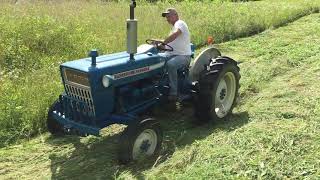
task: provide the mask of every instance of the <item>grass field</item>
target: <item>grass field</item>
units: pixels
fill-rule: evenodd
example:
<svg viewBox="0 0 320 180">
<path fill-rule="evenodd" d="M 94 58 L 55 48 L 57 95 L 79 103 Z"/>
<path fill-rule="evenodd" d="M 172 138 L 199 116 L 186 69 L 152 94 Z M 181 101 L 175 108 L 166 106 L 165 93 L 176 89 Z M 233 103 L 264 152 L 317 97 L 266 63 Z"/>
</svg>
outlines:
<svg viewBox="0 0 320 180">
<path fill-rule="evenodd" d="M 101 54 L 125 50 L 125 20 L 128 16 L 128 3 L 123 2 L 117 3 L 112 2 L 104 3 L 97 1 L 61 1 L 34 1 L 15 4 L 4 1 L 0 2 L 0 121 L 0 148 L 23 138 L 28 138 L 46 132 L 45 122 L 47 109 L 63 90 L 59 74 L 59 64 L 65 61 L 85 57 L 91 48 L 98 48 Z M 275 28 L 286 24 L 308 14 L 319 11 L 320 0 L 285 0 L 281 2 L 274 0 L 239 3 L 225 3 L 221 1 L 209 2 L 184 2 L 176 4 L 161 2 L 151 4 L 140 1 L 136 10 L 139 21 L 139 43 L 143 43 L 148 38 L 162 38 L 167 35 L 169 26 L 159 15 L 166 7 L 175 6 L 180 12 L 181 17 L 189 24 L 192 35 L 192 42 L 201 47 L 206 40 L 207 36 L 212 35 L 217 43 L 241 37 L 250 36 L 266 29 Z M 258 82 L 254 77 L 250 76 L 250 81 Z"/>
<path fill-rule="evenodd" d="M 319 91 L 320 69 L 320 14 L 316 13 L 302 18 L 285 26 L 269 30 L 254 36 L 239 39 L 216 45 L 223 53 L 240 61 L 241 73 L 240 103 L 236 108 L 231 118 L 226 121 L 213 123 L 198 128 L 190 124 L 193 119 L 191 107 L 186 107 L 179 113 L 158 113 L 165 136 L 161 154 L 156 163 L 147 162 L 138 162 L 123 166 L 118 165 L 116 155 L 119 127 L 114 127 L 105 132 L 103 137 L 92 137 L 80 138 L 73 136 L 54 138 L 47 133 L 43 134 L 32 140 L 9 146 L 0 149 L 0 179 L 47 179 L 51 178 L 64 179 L 108 179 L 112 178 L 121 179 L 212 179 L 320 179 L 320 136 L 318 132 L 320 127 L 320 95 Z"/>
</svg>

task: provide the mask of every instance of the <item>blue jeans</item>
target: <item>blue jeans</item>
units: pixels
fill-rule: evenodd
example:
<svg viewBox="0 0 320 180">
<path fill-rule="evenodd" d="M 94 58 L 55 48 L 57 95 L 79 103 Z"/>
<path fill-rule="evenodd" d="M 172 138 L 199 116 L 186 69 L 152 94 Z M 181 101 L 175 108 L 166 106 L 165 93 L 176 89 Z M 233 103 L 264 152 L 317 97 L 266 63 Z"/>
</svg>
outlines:
<svg viewBox="0 0 320 180">
<path fill-rule="evenodd" d="M 189 55 L 175 55 L 171 56 L 168 56 L 167 66 L 169 79 L 170 92 L 169 95 L 172 95 L 177 96 L 178 94 L 178 80 L 177 70 L 182 68 L 184 67 L 188 68 L 190 64 L 191 60 L 191 56 Z"/>
</svg>

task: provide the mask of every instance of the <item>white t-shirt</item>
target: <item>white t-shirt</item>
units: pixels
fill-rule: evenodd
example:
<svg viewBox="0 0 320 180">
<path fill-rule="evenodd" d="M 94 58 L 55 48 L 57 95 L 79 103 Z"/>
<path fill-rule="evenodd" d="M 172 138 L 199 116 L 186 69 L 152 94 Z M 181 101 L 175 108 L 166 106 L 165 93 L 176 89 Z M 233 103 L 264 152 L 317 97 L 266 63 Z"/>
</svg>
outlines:
<svg viewBox="0 0 320 180">
<path fill-rule="evenodd" d="M 168 54 L 173 55 L 191 55 L 190 36 L 190 35 L 187 24 L 183 21 L 181 20 L 177 20 L 179 21 L 176 21 L 172 29 L 170 34 L 171 34 L 177 31 L 177 29 L 180 29 L 182 33 L 173 41 L 167 44 L 170 45 L 173 49 L 173 51 L 167 51 Z"/>
</svg>

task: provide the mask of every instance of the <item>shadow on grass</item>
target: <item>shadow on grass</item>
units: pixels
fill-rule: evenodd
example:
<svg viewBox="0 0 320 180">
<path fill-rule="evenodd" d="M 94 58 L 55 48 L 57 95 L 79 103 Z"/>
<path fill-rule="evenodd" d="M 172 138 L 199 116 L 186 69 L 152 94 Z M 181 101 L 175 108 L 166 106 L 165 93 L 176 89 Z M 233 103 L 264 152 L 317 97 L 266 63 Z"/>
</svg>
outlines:
<svg viewBox="0 0 320 180">
<path fill-rule="evenodd" d="M 75 136 L 69 136 L 54 138 L 55 137 L 49 138 L 47 142 L 54 146 L 56 150 L 56 152 L 50 154 L 49 158 L 51 161 L 51 167 L 52 179 L 109 179 L 113 178 L 115 172 L 117 172 L 119 168 L 116 153 L 117 149 L 116 147 L 119 136 L 118 134 L 108 137 L 87 137 L 83 138 Z M 83 139 L 88 140 L 91 142 L 83 142 Z"/>
<path fill-rule="evenodd" d="M 55 147 L 56 151 L 50 154 L 52 179 L 113 179 L 122 173 L 128 173 L 139 179 L 144 179 L 143 171 L 150 169 L 164 162 L 171 157 L 174 152 L 177 148 L 181 148 L 187 145 L 191 144 L 195 141 L 205 138 L 211 134 L 217 129 L 225 131 L 232 131 L 247 123 L 249 119 L 247 112 L 244 112 L 233 114 L 228 120 L 215 123 L 210 123 L 200 126 L 196 126 L 190 123 L 196 119 L 193 116 L 193 111 L 191 107 L 187 107 L 180 111 L 169 113 L 167 110 L 157 113 L 155 117 L 160 120 L 164 137 L 160 155 L 156 160 L 139 162 L 132 162 L 126 165 L 120 165 L 117 160 L 117 151 L 118 141 L 120 134 L 118 132 L 106 137 L 95 137 L 91 136 L 82 138 L 76 136 L 54 137 L 47 138 L 47 143 L 48 143 Z"/>
</svg>

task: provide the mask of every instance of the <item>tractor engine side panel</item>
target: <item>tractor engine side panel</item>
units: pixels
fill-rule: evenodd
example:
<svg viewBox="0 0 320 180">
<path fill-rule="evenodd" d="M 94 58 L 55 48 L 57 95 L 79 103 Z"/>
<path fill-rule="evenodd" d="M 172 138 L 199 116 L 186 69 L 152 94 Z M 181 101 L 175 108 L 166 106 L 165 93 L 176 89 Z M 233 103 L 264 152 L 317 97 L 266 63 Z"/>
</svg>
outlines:
<svg viewBox="0 0 320 180">
<path fill-rule="evenodd" d="M 150 101 L 152 101 L 161 96 L 161 95 L 157 88 L 156 89 L 157 80 L 154 78 L 146 78 L 148 79 L 143 79 L 120 87 L 117 89 L 116 94 L 117 99 L 116 100 L 116 113 L 129 113 L 138 109 L 144 104 Z"/>
</svg>

